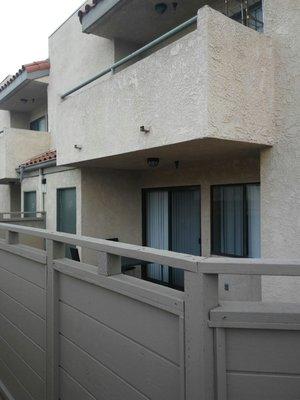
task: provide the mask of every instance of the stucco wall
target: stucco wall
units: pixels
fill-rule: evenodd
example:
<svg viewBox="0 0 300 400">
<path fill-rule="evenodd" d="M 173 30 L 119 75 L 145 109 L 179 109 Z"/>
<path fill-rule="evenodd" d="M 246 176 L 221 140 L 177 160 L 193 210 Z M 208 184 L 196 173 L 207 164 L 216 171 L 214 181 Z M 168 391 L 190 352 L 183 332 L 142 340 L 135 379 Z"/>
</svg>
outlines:
<svg viewBox="0 0 300 400">
<path fill-rule="evenodd" d="M 0 131 L 4 130 L 2 129 L 10 127 L 10 115 L 8 111 L 6 111 L 0 110 Z"/>
<path fill-rule="evenodd" d="M 8 128 L 10 129 L 5 129 L 4 133 L 0 135 L 0 179 L 17 179 L 16 169 L 21 163 L 32 157 L 42 153 L 50 149 L 50 140 L 51 142 L 50 134 L 45 132 L 38 132 L 22 129 Z"/>
<path fill-rule="evenodd" d="M 10 190 L 9 185 L 0 185 L 0 212 L 3 211 L 10 211 Z"/>
<path fill-rule="evenodd" d="M 142 244 L 142 188 L 196 185 L 201 185 L 201 222 L 202 254 L 206 256 L 210 255 L 210 186 L 216 184 L 258 182 L 260 175 L 258 154 L 257 156 L 232 159 L 213 160 L 209 163 L 198 163 L 182 166 L 177 170 L 159 168 L 155 170 L 133 171 L 111 171 L 92 168 L 82 169 L 82 235 L 104 238 L 117 238 L 121 241 L 136 244 Z M 260 299 L 260 278 L 249 278 L 226 277 L 226 280 L 221 279 L 220 289 L 223 298 L 229 299 L 233 297 L 247 300 Z M 82 253 L 86 262 L 96 263 L 97 259 L 95 253 L 89 251 Z M 230 291 L 225 293 L 223 289 L 225 280 L 230 284 Z"/>
<path fill-rule="evenodd" d="M 111 64 L 114 59 L 114 45 L 112 41 L 92 35 L 87 35 L 82 33 L 81 26 L 76 12 L 61 26 L 49 37 L 49 55 L 51 62 L 51 67 L 49 79 L 48 96 L 48 105 L 49 127 L 53 135 L 54 143 L 54 147 L 57 147 L 57 140 L 61 132 L 58 128 L 64 116 L 60 107 L 61 100 L 59 96 L 69 89 L 94 75 Z"/>
<path fill-rule="evenodd" d="M 58 150 L 58 163 L 63 164 L 71 162 L 96 158 L 201 138 L 212 137 L 265 144 L 272 143 L 273 118 L 272 114 L 273 68 L 272 51 L 269 38 L 239 24 L 208 7 L 204 7 L 199 12 L 199 21 L 197 30 L 113 75 L 108 75 L 81 90 L 63 101 L 56 100 L 57 111 L 53 115 L 59 115 L 55 129 L 50 128 L 54 135 Z M 147 135 L 140 133 L 140 125 L 151 126 L 151 132 Z M 61 82 L 61 87 L 56 92 L 56 97 L 66 89 L 66 82 Z M 81 151 L 74 149 L 75 144 L 83 145 Z M 56 70 L 51 72 L 50 81 L 55 79 Z M 55 43 L 50 41 L 50 57 Z M 54 51 L 53 63 L 55 66 L 56 56 Z M 62 73 L 61 80 L 66 75 Z M 49 103 L 49 113 L 52 107 Z"/>
<path fill-rule="evenodd" d="M 262 256 L 280 258 L 300 258 L 300 111 L 300 22 L 300 0 L 264 0 L 265 10 L 265 33 L 272 37 L 275 45 L 276 77 L 275 105 L 276 113 L 276 143 L 273 148 L 262 152 L 261 157 L 262 218 Z M 275 300 L 282 297 L 287 301 L 300 301 L 300 280 L 293 278 L 263 278 L 263 299 L 268 300 Z"/>
</svg>

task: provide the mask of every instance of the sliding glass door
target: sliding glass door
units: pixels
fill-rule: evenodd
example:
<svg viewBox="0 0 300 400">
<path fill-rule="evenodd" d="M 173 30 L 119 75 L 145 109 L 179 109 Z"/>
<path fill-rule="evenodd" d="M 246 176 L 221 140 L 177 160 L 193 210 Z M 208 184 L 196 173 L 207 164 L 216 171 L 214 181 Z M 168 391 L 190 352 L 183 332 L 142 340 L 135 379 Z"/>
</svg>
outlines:
<svg viewBox="0 0 300 400">
<path fill-rule="evenodd" d="M 200 189 L 193 187 L 191 188 L 175 188 L 148 190 L 144 190 L 144 244 L 151 247 L 184 253 L 197 255 L 201 255 L 200 238 Z M 184 282 L 183 271 L 154 263 L 150 263 L 146 266 L 144 276 L 146 279 L 151 280 L 175 287 L 183 288 Z"/>
</svg>

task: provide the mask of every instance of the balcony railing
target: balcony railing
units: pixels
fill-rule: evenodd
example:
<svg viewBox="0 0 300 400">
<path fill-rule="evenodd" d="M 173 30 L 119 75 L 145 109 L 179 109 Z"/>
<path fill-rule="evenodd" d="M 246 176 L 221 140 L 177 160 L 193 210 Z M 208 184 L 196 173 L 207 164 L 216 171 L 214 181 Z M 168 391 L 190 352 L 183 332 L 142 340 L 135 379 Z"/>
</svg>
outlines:
<svg viewBox="0 0 300 400">
<path fill-rule="evenodd" d="M 46 213 L 45 211 L 27 212 L 19 211 L 11 212 L 7 212 L 4 211 L 0 212 L 0 222 L 8 222 L 28 220 L 45 220 Z"/>
</svg>

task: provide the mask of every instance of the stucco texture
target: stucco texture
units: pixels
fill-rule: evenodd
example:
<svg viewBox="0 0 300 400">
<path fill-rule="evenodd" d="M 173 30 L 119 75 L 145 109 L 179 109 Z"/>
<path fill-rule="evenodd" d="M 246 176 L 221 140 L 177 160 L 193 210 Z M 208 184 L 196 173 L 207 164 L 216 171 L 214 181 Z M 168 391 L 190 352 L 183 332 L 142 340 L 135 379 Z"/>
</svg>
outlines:
<svg viewBox="0 0 300 400">
<path fill-rule="evenodd" d="M 262 222 L 262 257 L 285 258 L 291 259 L 300 257 L 300 115 L 299 111 L 300 103 L 300 15 L 300 0 L 264 0 L 265 12 L 265 33 L 273 38 L 275 53 L 275 90 L 276 127 L 274 133 L 277 140 L 272 149 L 263 151 L 261 155 Z M 276 300 L 280 298 L 290 302 L 300 302 L 300 278 L 269 278 L 263 277 L 263 299 L 268 300 Z"/>
<path fill-rule="evenodd" d="M 199 12 L 197 29 L 113 75 L 107 75 L 62 101 L 58 102 L 57 97 L 66 87 L 65 82 L 61 86 L 49 109 L 50 117 L 60 116 L 52 130 L 58 151 L 58 164 L 64 164 L 145 149 L 202 138 L 214 138 L 268 145 L 272 143 L 273 113 L 272 115 L 273 69 L 272 49 L 269 38 L 237 23 L 208 7 L 204 7 Z M 66 73 L 62 71 L 59 79 L 58 70 L 50 74 L 53 87 L 50 91 L 55 89 Z M 58 45 L 62 31 L 58 37 L 51 38 L 50 55 Z M 150 133 L 146 135 L 140 133 L 140 125 L 150 126 Z M 62 56 L 58 60 L 58 55 L 54 52 L 55 60 L 62 64 Z M 68 89 L 74 87 L 67 76 Z M 82 146 L 82 150 L 78 151 L 74 148 L 75 144 Z"/>
</svg>

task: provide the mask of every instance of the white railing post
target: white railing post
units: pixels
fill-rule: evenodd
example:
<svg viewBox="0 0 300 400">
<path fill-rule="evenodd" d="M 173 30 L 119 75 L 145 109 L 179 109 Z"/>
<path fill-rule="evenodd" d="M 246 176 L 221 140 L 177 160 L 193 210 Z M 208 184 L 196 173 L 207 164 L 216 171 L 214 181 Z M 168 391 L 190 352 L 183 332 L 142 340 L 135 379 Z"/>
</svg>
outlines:
<svg viewBox="0 0 300 400">
<path fill-rule="evenodd" d="M 46 400 L 59 400 L 59 304 L 58 281 L 58 272 L 53 267 L 53 260 L 56 259 L 65 257 L 65 245 L 62 243 L 47 239 L 46 242 L 47 264 L 46 281 L 47 279 L 46 288 Z"/>
<path fill-rule="evenodd" d="M 99 274 L 109 276 L 114 275 L 121 274 L 121 257 L 119 256 L 103 252 L 99 252 L 98 255 L 98 272 Z"/>
<path fill-rule="evenodd" d="M 9 244 L 14 245 L 19 244 L 19 233 L 17 232 L 10 231 L 6 231 L 6 240 L 7 244 Z"/>
<path fill-rule="evenodd" d="M 209 328 L 208 323 L 210 310 L 218 305 L 218 275 L 210 275 L 201 273 L 185 272 L 185 356 L 186 378 L 186 400 L 213 400 L 215 395 L 214 382 L 214 336 L 213 329 Z"/>
</svg>

